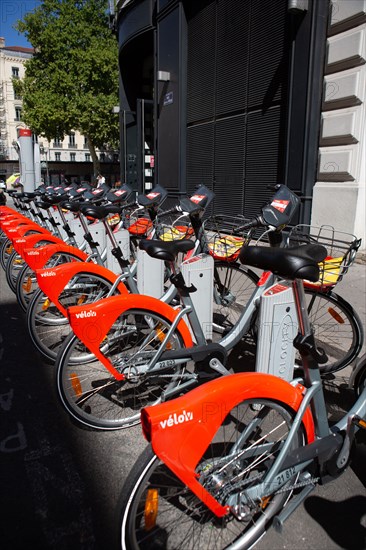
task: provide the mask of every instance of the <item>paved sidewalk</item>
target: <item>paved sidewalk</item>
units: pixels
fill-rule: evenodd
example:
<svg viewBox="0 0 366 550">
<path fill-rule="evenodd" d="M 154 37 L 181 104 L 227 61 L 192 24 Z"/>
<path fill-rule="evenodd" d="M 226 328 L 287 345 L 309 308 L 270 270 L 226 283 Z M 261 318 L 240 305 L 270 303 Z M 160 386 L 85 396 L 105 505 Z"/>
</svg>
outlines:
<svg viewBox="0 0 366 550">
<path fill-rule="evenodd" d="M 145 446 L 140 427 L 114 432 L 96 432 L 84 429 L 72 423 L 56 400 L 52 366 L 45 364 L 33 348 L 26 329 L 25 318 L 6 282 L 4 274 L 0 268 L 0 505 L 1 511 L 0 532 L 0 547 L 5 550 L 19 550 L 32 547 L 38 550 L 113 550 L 117 548 L 115 539 L 117 502 L 124 482 L 133 464 Z M 294 549 L 351 549 L 360 550 L 366 548 L 366 439 L 353 454 L 353 464 L 342 477 L 332 484 L 317 489 L 285 524 L 284 532 L 280 536 L 272 530 L 256 545 L 259 550 Z M 360 262 L 355 264 L 339 287 L 339 292 L 354 305 L 365 324 L 366 318 L 366 263 Z M 341 399 L 350 397 L 349 391 L 343 386 Z"/>
</svg>

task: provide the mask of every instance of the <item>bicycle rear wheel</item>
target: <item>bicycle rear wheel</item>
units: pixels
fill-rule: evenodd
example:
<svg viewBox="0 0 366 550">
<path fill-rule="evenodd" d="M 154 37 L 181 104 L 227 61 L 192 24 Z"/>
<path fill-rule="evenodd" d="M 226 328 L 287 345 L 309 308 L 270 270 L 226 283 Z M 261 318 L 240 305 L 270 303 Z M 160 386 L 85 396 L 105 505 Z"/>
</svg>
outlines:
<svg viewBox="0 0 366 550">
<path fill-rule="evenodd" d="M 323 348 L 328 357 L 328 361 L 323 365 L 319 365 L 320 371 L 323 374 L 336 372 L 348 366 L 360 353 L 363 343 L 363 329 L 361 321 L 358 315 L 351 305 L 331 290 L 325 293 L 310 289 L 305 290 L 308 307 L 308 313 L 318 347 Z M 297 361 L 300 366 L 301 363 L 299 357 Z"/>
<path fill-rule="evenodd" d="M 47 360 L 54 362 L 61 346 L 68 335 L 72 332 L 68 320 L 40 289 L 35 292 L 27 310 L 27 324 L 30 336 L 35 347 Z M 59 296 L 59 301 L 65 309 L 72 306 L 88 304 L 99 300 L 108 294 L 112 286 L 112 282 L 97 275 L 81 272 L 74 276 Z"/>
<path fill-rule="evenodd" d="M 101 344 L 101 350 L 119 372 L 127 375 L 124 380 L 118 381 L 94 355 L 90 354 L 87 361 L 78 361 L 78 354 L 85 355 L 87 350 L 77 337 L 71 335 L 63 346 L 57 359 L 56 378 L 57 391 L 64 407 L 71 416 L 86 426 L 98 429 L 112 430 L 131 426 L 140 422 L 140 411 L 142 407 L 155 404 L 160 401 L 162 392 L 175 386 L 180 383 L 185 367 L 181 365 L 164 371 L 153 376 L 144 375 L 144 368 L 156 352 L 170 326 L 170 322 L 158 313 L 137 309 L 127 311 L 120 315 Z M 166 344 L 166 350 L 183 348 L 183 340 L 177 328 L 172 334 Z"/>
<path fill-rule="evenodd" d="M 242 507 L 240 520 L 235 516 L 233 503 L 240 501 L 242 492 L 264 479 L 287 438 L 293 422 L 293 416 L 284 405 L 270 400 L 256 399 L 243 401 L 229 412 L 196 469 L 201 483 L 221 504 L 231 506 L 229 513 L 223 518 L 218 518 L 158 459 L 149 446 L 136 462 L 122 490 L 118 508 L 121 512 L 118 520 L 119 530 L 119 543 L 122 548 L 132 550 L 155 547 L 154 548 L 194 550 L 198 548 L 224 549 L 236 544 L 235 548 L 248 549 L 258 541 L 275 515 L 285 504 L 289 497 L 294 478 L 290 479 L 283 492 L 268 491 L 267 497 L 257 501 L 253 500 Z M 304 436 L 301 429 L 294 438 L 290 447 L 294 449 L 302 445 Z"/>
</svg>

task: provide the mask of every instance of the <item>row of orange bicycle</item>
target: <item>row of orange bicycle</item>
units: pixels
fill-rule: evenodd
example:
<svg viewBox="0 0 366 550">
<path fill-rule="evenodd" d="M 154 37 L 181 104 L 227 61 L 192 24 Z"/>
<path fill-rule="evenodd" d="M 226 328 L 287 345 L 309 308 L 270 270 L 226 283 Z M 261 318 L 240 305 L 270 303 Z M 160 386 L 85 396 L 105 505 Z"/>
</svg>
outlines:
<svg viewBox="0 0 366 550">
<path fill-rule="evenodd" d="M 66 412 L 81 424 L 97 430 L 115 430 L 141 423 L 144 436 L 150 444 L 135 465 L 122 492 L 118 539 L 121 548 L 252 548 L 271 524 L 279 528 L 317 485 L 336 478 L 347 466 L 355 431 L 366 426 L 366 361 L 359 360 L 352 376 L 355 388 L 355 404 L 336 424 L 329 422 L 323 388 L 323 378 L 356 362 L 363 344 L 363 326 L 353 307 L 336 293 L 334 288 L 347 273 L 361 244 L 359 239 L 331 228 L 294 225 L 302 199 L 283 185 L 274 186 L 261 210 L 253 217 L 213 215 L 214 193 L 203 184 L 187 197 L 174 200 L 161 185 L 138 197 L 127 184 L 116 190 L 105 185 L 95 190 L 86 184 L 79 186 L 41 186 L 31 193 L 11 192 L 14 208 L 1 206 L 1 260 L 9 285 L 26 315 L 30 337 L 43 360 L 54 369 L 57 394 Z M 230 352 L 247 338 L 255 345 L 255 367 L 249 373 L 244 363 L 237 373 L 230 363 Z"/>
</svg>

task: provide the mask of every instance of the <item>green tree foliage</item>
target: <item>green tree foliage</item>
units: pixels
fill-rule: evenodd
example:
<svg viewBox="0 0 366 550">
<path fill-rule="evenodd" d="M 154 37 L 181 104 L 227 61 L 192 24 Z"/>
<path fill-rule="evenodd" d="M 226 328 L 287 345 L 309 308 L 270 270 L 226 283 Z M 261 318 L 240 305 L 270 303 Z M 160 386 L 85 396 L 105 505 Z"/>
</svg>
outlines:
<svg viewBox="0 0 366 550">
<path fill-rule="evenodd" d="M 118 104 L 118 48 L 116 39 L 109 27 L 106 0 L 45 0 L 32 12 L 25 14 L 23 20 L 17 22 L 17 30 L 24 34 L 35 49 L 34 57 L 26 62 L 26 76 L 18 85 L 17 91 L 23 95 L 23 120 L 36 134 L 45 136 L 49 140 L 57 138 L 61 139 L 72 130 L 76 130 L 86 136 L 93 161 L 95 174 L 99 169 L 95 149 L 109 145 L 114 146 L 118 143 L 119 135 L 118 115 L 112 113 L 112 107 Z"/>
</svg>

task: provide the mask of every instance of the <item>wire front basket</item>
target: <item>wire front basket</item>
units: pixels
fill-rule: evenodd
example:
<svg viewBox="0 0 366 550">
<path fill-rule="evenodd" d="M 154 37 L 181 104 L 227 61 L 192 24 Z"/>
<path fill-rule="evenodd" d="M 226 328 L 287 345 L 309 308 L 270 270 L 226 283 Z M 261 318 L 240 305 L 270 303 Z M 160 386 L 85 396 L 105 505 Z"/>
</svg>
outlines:
<svg viewBox="0 0 366 550">
<path fill-rule="evenodd" d="M 147 237 L 153 228 L 153 224 L 150 218 L 143 207 L 138 206 L 128 210 L 124 212 L 124 227 L 130 232 L 131 236 L 136 237 Z"/>
<path fill-rule="evenodd" d="M 250 241 L 250 233 L 242 230 L 239 228 L 249 220 L 240 215 L 236 216 L 222 215 L 217 216 L 212 216 L 204 221 L 204 228 L 208 244 L 209 253 L 217 260 L 228 261 L 234 261 L 238 258 L 241 248 Z"/>
<path fill-rule="evenodd" d="M 163 218 L 158 220 L 156 227 L 156 235 L 160 240 L 169 242 L 178 240 L 187 239 L 191 238 L 194 234 L 193 228 L 190 223 L 189 216 L 184 213 L 175 212 L 168 215 L 164 215 Z"/>
<path fill-rule="evenodd" d="M 310 283 L 306 282 L 306 286 L 318 288 L 333 287 L 340 282 L 356 258 L 356 254 L 361 244 L 361 239 L 357 239 L 355 235 L 335 230 L 333 226 L 325 225 L 319 227 L 301 224 L 296 226 L 290 231 L 287 244 L 292 247 L 307 244 L 319 244 L 324 246 L 327 251 L 327 256 L 324 261 L 319 264 L 319 279 L 317 283 Z"/>
</svg>

